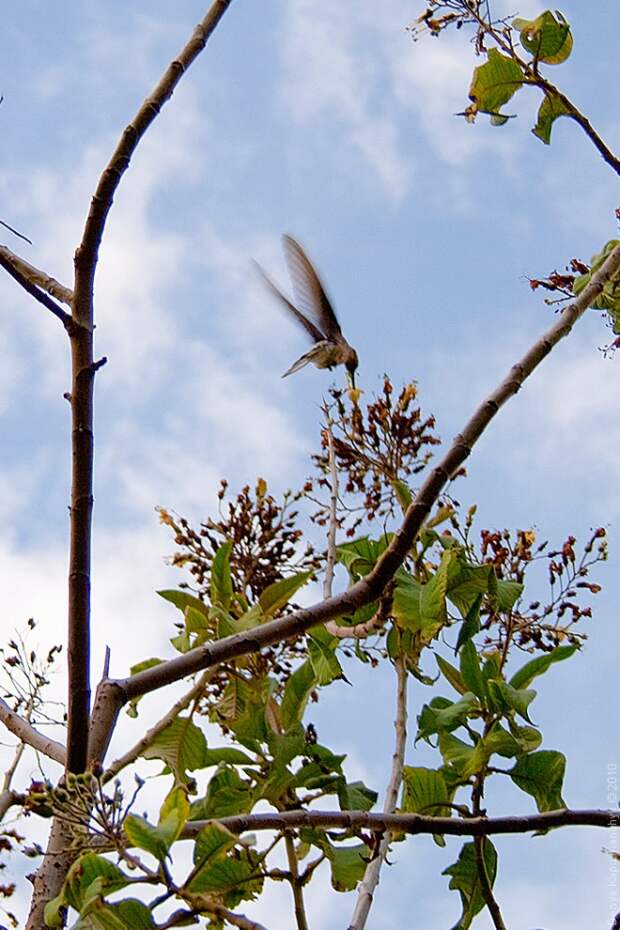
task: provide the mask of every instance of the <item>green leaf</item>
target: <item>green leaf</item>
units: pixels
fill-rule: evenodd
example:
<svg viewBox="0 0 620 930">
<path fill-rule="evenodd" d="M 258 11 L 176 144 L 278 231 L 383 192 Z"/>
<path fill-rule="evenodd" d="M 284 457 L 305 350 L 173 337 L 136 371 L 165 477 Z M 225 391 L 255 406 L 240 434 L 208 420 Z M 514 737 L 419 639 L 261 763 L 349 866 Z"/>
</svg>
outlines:
<svg viewBox="0 0 620 930">
<path fill-rule="evenodd" d="M 45 906 L 45 919 L 51 927 L 63 926 L 64 922 L 61 918 L 61 909 L 68 906 L 79 912 L 92 897 L 121 890 L 132 882 L 116 865 L 103 857 L 92 853 L 86 853 L 78 858 L 70 868 L 60 894 Z"/>
<path fill-rule="evenodd" d="M 471 611 L 475 611 L 475 604 L 482 601 L 482 596 L 489 593 L 489 586 L 494 573 L 492 565 L 472 565 L 466 562 L 461 556 L 454 561 L 449 570 L 447 597 L 455 605 L 463 617 L 467 620 Z"/>
<path fill-rule="evenodd" d="M 493 698 L 496 706 L 504 713 L 513 711 L 522 716 L 528 723 L 532 723 L 527 713 L 529 705 L 536 696 L 537 692 L 532 689 L 517 689 L 506 682 L 499 680 L 492 680 L 488 682 L 489 692 Z"/>
<path fill-rule="evenodd" d="M 292 674 L 286 683 L 281 706 L 282 724 L 285 730 L 289 729 L 296 723 L 302 720 L 306 705 L 311 692 L 318 685 L 314 670 L 310 661 L 306 661 Z"/>
<path fill-rule="evenodd" d="M 537 61 L 547 64 L 559 64 L 564 62 L 571 54 L 573 42 L 569 24 L 558 10 L 555 14 L 548 10 L 533 20 L 515 19 L 511 25 L 520 32 L 520 40 L 522 45 L 533 57 Z"/>
<path fill-rule="evenodd" d="M 418 730 L 415 740 L 424 739 L 436 733 L 448 733 L 460 727 L 468 718 L 480 715 L 480 706 L 476 697 L 472 692 L 466 692 L 458 702 L 452 702 L 444 698 L 438 697 L 433 698 L 428 705 L 424 705 L 418 717 Z"/>
<path fill-rule="evenodd" d="M 481 739 L 476 748 L 480 756 L 484 755 L 485 764 L 495 752 L 505 758 L 511 758 L 520 754 L 521 750 L 520 745 L 513 735 L 504 729 L 499 722 L 495 722 L 488 733 Z"/>
<path fill-rule="evenodd" d="M 351 578 L 355 580 L 361 576 L 368 573 L 374 565 L 387 546 L 393 534 L 386 534 L 378 540 L 373 540 L 367 537 L 362 537 L 351 542 L 345 543 L 337 547 L 337 560 L 347 568 Z"/>
<path fill-rule="evenodd" d="M 495 116 L 506 116 L 499 113 L 502 106 L 509 101 L 524 82 L 521 70 L 516 62 L 492 48 L 488 52 L 488 59 L 486 63 L 474 69 L 472 82 L 468 93 L 474 107 L 469 109 L 472 116 L 477 112 L 482 112 Z"/>
<path fill-rule="evenodd" d="M 190 607 L 206 616 L 208 613 L 208 606 L 201 600 L 197 597 L 184 591 L 174 590 L 162 590 L 155 592 L 161 597 L 175 605 L 180 610 L 185 613 L 186 609 Z"/>
<path fill-rule="evenodd" d="M 535 727 L 529 726 L 520 726 L 509 720 L 509 727 L 511 733 L 519 745 L 520 753 L 524 754 L 532 752 L 538 748 L 542 741 L 542 737 L 540 733 Z"/>
<path fill-rule="evenodd" d="M 250 783 L 241 778 L 237 771 L 230 767 L 222 765 L 213 776 L 208 784 L 206 796 L 192 803 L 190 810 L 190 820 L 199 820 L 215 818 L 238 814 L 247 813 L 251 810 L 255 802 L 255 792 Z"/>
<path fill-rule="evenodd" d="M 499 611 L 510 611 L 513 607 L 523 592 L 524 584 L 515 581 L 502 579 L 497 579 L 496 583 L 495 594 Z"/>
<path fill-rule="evenodd" d="M 363 877 L 370 858 L 370 850 L 364 843 L 353 846 L 340 847 L 331 846 L 328 855 L 331 866 L 331 883 L 334 890 L 341 892 L 352 891 Z"/>
<path fill-rule="evenodd" d="M 162 863 L 165 859 L 169 849 L 163 837 L 159 835 L 157 828 L 141 816 L 130 814 L 124 819 L 123 830 L 131 847 L 142 849 L 149 853 Z"/>
<path fill-rule="evenodd" d="M 142 671 L 156 666 L 162 663 L 164 660 L 157 658 L 149 658 L 151 659 L 144 660 L 130 667 L 130 674 L 134 675 Z M 127 707 L 127 715 L 132 718 L 137 718 L 138 716 L 137 706 L 142 696 L 131 699 Z"/>
<path fill-rule="evenodd" d="M 193 864 L 198 868 L 202 868 L 211 864 L 218 858 L 223 857 L 238 842 L 238 837 L 222 825 L 213 823 L 204 827 L 196 837 L 193 854 Z"/>
<path fill-rule="evenodd" d="M 259 598 L 259 602 L 265 617 L 271 617 L 284 607 L 295 593 L 308 582 L 312 575 L 312 571 L 304 571 L 291 576 L 280 579 L 267 587 L 261 594 Z"/>
<path fill-rule="evenodd" d="M 191 894 L 212 894 L 223 895 L 236 890 L 236 901 L 254 897 L 262 890 L 263 879 L 258 876 L 254 857 L 250 857 L 247 850 L 241 850 L 238 858 L 224 857 L 218 856 L 201 868 L 198 873 L 193 876 L 186 888 Z"/>
<path fill-rule="evenodd" d="M 240 750 L 233 747 L 220 747 L 222 748 L 207 749 L 205 755 L 204 767 L 219 765 L 222 762 L 240 765 L 256 765 L 257 761 Z"/>
<path fill-rule="evenodd" d="M 475 647 L 472 641 L 468 640 L 461 649 L 460 658 L 460 669 L 461 677 L 468 691 L 472 692 L 479 698 L 483 700 L 486 694 L 486 688 L 484 679 L 482 675 L 478 655 Z"/>
<path fill-rule="evenodd" d="M 335 680 L 345 678 L 339 661 L 334 651 L 338 641 L 336 637 L 330 637 L 331 643 L 327 643 L 313 632 L 308 635 L 308 656 L 317 684 L 321 686 L 326 686 Z"/>
<path fill-rule="evenodd" d="M 450 799 L 447 785 L 441 773 L 437 770 L 421 767 L 403 766 L 403 785 L 402 810 L 406 813 L 419 813 L 432 816 L 451 816 L 451 808 L 447 805 Z"/>
<path fill-rule="evenodd" d="M 464 682 L 458 669 L 452 665 L 446 660 L 439 655 L 435 654 L 435 658 L 441 672 L 446 679 L 458 693 L 465 694 L 468 690 Z"/>
<path fill-rule="evenodd" d="M 535 126 L 532 130 L 533 134 L 546 144 L 550 144 L 552 127 L 555 120 L 562 116 L 570 114 L 570 109 L 566 106 L 561 98 L 557 93 L 545 90 L 545 95 L 538 112 L 537 122 Z"/>
<path fill-rule="evenodd" d="M 397 478 L 391 480 L 391 484 L 399 504 L 404 514 L 413 500 L 413 495 L 407 484 L 402 480 Z"/>
<path fill-rule="evenodd" d="M 206 741 L 204 734 L 193 722 L 189 717 L 178 716 L 154 738 L 152 742 L 144 748 L 141 754 L 145 759 L 159 759 L 163 760 L 179 782 L 188 782 L 187 772 L 205 767 Z"/>
<path fill-rule="evenodd" d="M 534 678 L 546 672 L 549 667 L 556 662 L 565 660 L 571 656 L 577 651 L 578 647 L 574 645 L 570 646 L 561 646 L 557 647 L 551 652 L 547 653 L 529 661 L 519 670 L 514 674 L 510 680 L 510 684 L 514 688 L 519 689 L 526 688 L 532 682 Z"/>
<path fill-rule="evenodd" d="M 488 760 L 488 754 L 480 743 L 475 747 L 466 743 L 449 733 L 443 731 L 439 736 L 439 747 L 444 763 L 453 767 L 462 778 L 466 778 L 482 769 Z"/>
<path fill-rule="evenodd" d="M 513 768 L 509 773 L 512 780 L 520 789 L 534 797 L 540 813 L 567 807 L 561 795 L 565 770 L 566 760 L 563 754 L 556 751 L 542 750 L 527 755 L 519 759 Z"/>
<path fill-rule="evenodd" d="M 449 889 L 458 891 L 461 899 L 462 909 L 461 918 L 452 930 L 468 930 L 474 918 L 486 905 L 480 889 L 480 883 L 475 853 L 475 847 L 473 842 L 468 842 L 463 845 L 457 861 L 445 869 L 442 874 L 452 876 L 449 885 Z M 495 848 L 489 839 L 485 837 L 483 853 L 483 857 L 486 872 L 492 888 L 495 880 L 497 868 L 497 856 Z"/>
<path fill-rule="evenodd" d="M 460 627 L 459 633 L 454 653 L 458 653 L 462 646 L 469 641 L 479 632 L 480 626 L 480 610 L 483 594 L 477 594 L 466 615 Z M 449 595 L 450 599 L 452 599 L 451 593 Z"/>
<path fill-rule="evenodd" d="M 216 552 L 213 558 L 211 567 L 210 588 L 210 598 L 212 605 L 219 606 L 226 610 L 229 606 L 233 595 L 233 590 L 230 566 L 230 556 L 232 548 L 232 542 L 227 540 Z"/>
<path fill-rule="evenodd" d="M 164 839 L 168 849 L 179 837 L 188 819 L 190 807 L 186 790 L 182 785 L 173 788 L 165 798 L 160 811 L 157 830 L 159 835 Z"/>
<path fill-rule="evenodd" d="M 255 751 L 255 743 L 264 740 L 268 734 L 265 718 L 267 704 L 270 700 L 272 685 L 269 679 L 265 677 L 246 680 L 240 677 L 231 677 L 219 701 L 210 712 L 211 719 L 224 725 L 234 733 L 238 740 Z"/>
<path fill-rule="evenodd" d="M 367 787 L 364 783 L 360 781 L 348 783 L 343 778 L 338 785 L 338 800 L 341 811 L 360 810 L 367 811 L 371 810 L 378 798 L 378 793 Z"/>
</svg>

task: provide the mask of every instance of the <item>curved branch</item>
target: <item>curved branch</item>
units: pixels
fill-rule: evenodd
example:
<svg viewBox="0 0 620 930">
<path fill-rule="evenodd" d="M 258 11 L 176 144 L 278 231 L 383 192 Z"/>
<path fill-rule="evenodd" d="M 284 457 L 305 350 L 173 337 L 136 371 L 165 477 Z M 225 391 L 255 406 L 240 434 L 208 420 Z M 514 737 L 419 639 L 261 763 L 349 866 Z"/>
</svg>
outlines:
<svg viewBox="0 0 620 930">
<path fill-rule="evenodd" d="M 247 831 L 276 830 L 282 832 L 303 827 L 314 829 L 329 828 L 370 831 L 374 833 L 399 832 L 411 835 L 438 834 L 461 836 L 479 836 L 519 834 L 566 826 L 590 826 L 602 828 L 618 827 L 619 811 L 598 809 L 584 810 L 559 809 L 540 814 L 491 818 L 481 817 L 462 819 L 446 817 L 433 817 L 419 814 L 373 813 L 362 811 L 341 812 L 337 811 L 305 810 L 233 816 L 212 820 L 193 821 L 186 824 L 182 834 L 183 839 L 194 839 L 206 825 L 217 822 L 237 835 Z"/>
<path fill-rule="evenodd" d="M 406 513 L 402 524 L 370 573 L 343 592 L 306 608 L 299 609 L 282 618 L 270 621 L 259 627 L 196 648 L 180 656 L 124 679 L 106 683 L 114 692 L 113 701 L 101 701 L 100 711 L 110 718 L 106 726 L 111 726 L 123 703 L 221 662 L 259 650 L 276 642 L 301 634 L 313 626 L 354 611 L 380 596 L 388 582 L 404 560 L 420 529 L 445 485 L 470 454 L 476 442 L 503 405 L 512 397 L 558 342 L 569 334 L 575 324 L 600 294 L 606 282 L 620 271 L 620 245 L 614 249 L 577 298 L 564 309 L 560 318 L 526 353 L 510 370 L 504 380 L 479 406 L 438 465 L 429 474 Z"/>
<path fill-rule="evenodd" d="M 114 195 L 140 141 L 174 91 L 185 72 L 201 52 L 232 0 L 215 0 L 178 56 L 169 66 L 161 79 L 122 134 L 110 161 L 100 177 L 75 257 L 73 320 L 76 331 L 71 333 L 72 383 L 70 398 L 72 414 L 72 462 L 68 615 L 68 710 L 67 765 L 71 772 L 83 772 L 87 762 L 90 703 L 90 603 L 91 537 L 93 502 L 93 400 L 95 371 L 93 349 L 94 314 L 93 309 L 93 288 L 99 248 Z"/>
<path fill-rule="evenodd" d="M 28 722 L 11 708 L 4 700 L 0 697 L 0 721 L 5 725 L 7 729 L 21 741 L 64 767 L 66 756 L 65 747 L 60 743 L 46 736 L 38 731 Z"/>
</svg>

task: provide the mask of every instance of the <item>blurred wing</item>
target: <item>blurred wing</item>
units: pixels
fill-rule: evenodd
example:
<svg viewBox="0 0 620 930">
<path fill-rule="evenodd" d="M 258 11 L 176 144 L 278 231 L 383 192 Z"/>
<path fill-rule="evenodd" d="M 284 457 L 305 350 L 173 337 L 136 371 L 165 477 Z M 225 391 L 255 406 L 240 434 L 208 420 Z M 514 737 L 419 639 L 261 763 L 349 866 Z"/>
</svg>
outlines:
<svg viewBox="0 0 620 930">
<path fill-rule="evenodd" d="M 284 295 L 257 262 L 254 262 L 255 266 L 269 289 L 287 309 L 315 342 L 321 341 L 325 338 L 317 326 L 295 307 Z"/>
<path fill-rule="evenodd" d="M 285 234 L 282 238 L 285 256 L 291 277 L 295 294 L 296 301 L 303 311 L 315 319 L 323 333 L 323 337 L 337 341 L 343 341 L 342 332 L 334 311 L 317 274 L 302 248 L 291 236 Z"/>
</svg>

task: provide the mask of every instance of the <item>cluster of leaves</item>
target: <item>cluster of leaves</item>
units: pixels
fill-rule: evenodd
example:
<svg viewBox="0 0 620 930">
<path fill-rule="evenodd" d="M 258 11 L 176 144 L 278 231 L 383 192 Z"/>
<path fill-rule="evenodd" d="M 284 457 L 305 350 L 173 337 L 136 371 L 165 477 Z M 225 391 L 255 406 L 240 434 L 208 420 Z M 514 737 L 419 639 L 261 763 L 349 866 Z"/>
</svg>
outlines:
<svg viewBox="0 0 620 930">
<path fill-rule="evenodd" d="M 593 274 L 600 269 L 603 263 L 620 241 L 613 238 L 605 244 L 601 251 L 591 257 L 590 265 L 578 259 L 572 259 L 567 269 L 567 273 L 561 274 L 555 271 L 543 279 L 530 279 L 530 285 L 533 290 L 541 287 L 549 291 L 561 294 L 560 298 L 545 301 L 549 303 L 562 303 L 580 294 L 589 283 Z M 616 338 L 605 350 L 612 350 L 620 347 L 620 275 L 615 275 L 606 282 L 601 293 L 591 305 L 591 309 L 603 311 L 606 315 L 608 323 Z M 615 213 L 620 220 L 620 209 Z"/>
<path fill-rule="evenodd" d="M 469 91 L 470 104 L 462 114 L 469 122 L 473 122 L 479 113 L 488 114 L 492 125 L 503 125 L 514 116 L 502 112 L 502 108 L 523 86 L 537 86 L 544 94 L 533 133 L 545 144 L 549 144 L 553 123 L 561 116 L 575 117 L 576 112 L 570 101 L 541 75 L 540 66 L 562 64 L 571 54 L 573 42 L 570 26 L 561 12 L 546 10 L 533 20 L 517 19 L 492 19 L 488 0 L 431 0 L 423 14 L 417 18 L 411 29 L 414 38 L 425 30 L 436 36 L 449 27 L 474 26 L 476 54 L 487 54 L 487 63 L 475 68 Z"/>
<path fill-rule="evenodd" d="M 295 644 L 242 657 L 203 674 L 183 710 L 154 729 L 140 751 L 142 758 L 162 762 L 161 776 L 174 779 L 155 822 L 134 813 L 135 793 L 126 804 L 118 783 L 109 796 L 103 791 L 112 774 L 98 773 L 55 789 L 38 783 L 31 792 L 30 809 L 42 814 L 61 813 L 83 851 L 45 915 L 51 926 L 59 926 L 67 907 L 79 912 L 84 925 L 155 929 L 159 905 L 177 903 L 176 923 L 207 915 L 214 926 L 243 921 L 232 909 L 259 896 L 266 880 L 286 881 L 298 894 L 322 862 L 328 864 L 334 890 L 353 890 L 375 852 L 375 841 L 362 833 L 306 827 L 293 839 L 282 830 L 264 845 L 243 832 L 243 820 L 260 802 L 277 812 L 312 809 L 317 802 L 334 797 L 342 811 L 372 809 L 378 793 L 345 777 L 344 757 L 321 743 L 307 712 L 320 691 L 344 676 L 344 659 L 399 662 L 425 685 L 435 685 L 435 666 L 427 668 L 429 653 L 458 698 L 432 697 L 419 714 L 417 739 L 436 745 L 442 761 L 435 769 L 405 766 L 401 808 L 433 814 L 479 814 L 485 778 L 502 774 L 535 799 L 540 811 L 562 805 L 563 755 L 540 748 L 542 736 L 529 718 L 533 680 L 577 650 L 581 637 L 572 629 L 590 610 L 578 604 L 578 595 L 599 590 L 585 579 L 592 565 L 605 557 L 603 530 L 596 531 L 578 560 L 573 536 L 554 551 L 536 541 L 533 531 L 483 531 L 475 542 L 472 507 L 461 522 L 459 502 L 446 497 L 437 507 L 381 599 L 335 621 L 340 630 L 318 626 Z M 175 564 L 188 566 L 201 588 L 158 592 L 181 613 L 172 645 L 180 653 L 238 632 L 247 632 L 287 611 L 299 590 L 313 579 L 316 564 L 297 560 L 302 537 L 294 510 L 284 515 L 286 503 L 307 496 L 317 509 L 312 515 L 319 524 L 329 512 L 327 505 L 314 499 L 309 485 L 277 507 L 260 480 L 253 498 L 246 487 L 222 518 L 202 524 L 202 536 L 191 531 L 186 521 L 161 511 L 163 522 L 172 527 L 182 555 Z M 380 536 L 359 535 L 337 546 L 335 557 L 353 583 L 372 569 L 391 540 L 388 522 L 416 496 L 410 482 L 427 462 L 435 439 L 432 418 L 421 415 L 414 385 L 406 385 L 394 400 L 391 382 L 386 377 L 381 394 L 361 409 L 358 397 L 333 391 L 325 428 L 332 431 L 335 463 L 346 484 L 334 517 L 341 528 L 359 528 L 363 514 L 372 526 L 380 516 L 385 524 Z M 465 843 L 457 862 L 445 869 L 463 902 L 463 928 L 482 906 L 479 878 L 481 856 L 492 884 L 497 857 L 490 841 Z M 545 558 L 552 586 L 548 604 L 522 603 L 527 572 Z M 182 879 L 173 878 L 169 865 L 175 843 L 184 837 L 194 840 L 193 865 Z M 330 492 L 329 434 L 323 431 L 323 449 L 315 459 L 320 490 Z M 131 892 L 131 885 L 153 890 L 148 905 L 133 897 L 110 902 L 112 892 Z M 366 623 L 375 645 L 350 644 L 349 629 Z M 514 645 L 534 655 L 520 670 L 507 672 Z M 457 667 L 442 655 L 446 639 L 456 640 Z M 207 740 L 205 717 L 223 736 L 218 746 Z M 282 846 L 289 868 L 273 868 L 273 854 Z M 131 669 L 137 671 L 161 660 L 150 659 Z M 116 865 L 104 850 L 115 851 Z"/>
</svg>

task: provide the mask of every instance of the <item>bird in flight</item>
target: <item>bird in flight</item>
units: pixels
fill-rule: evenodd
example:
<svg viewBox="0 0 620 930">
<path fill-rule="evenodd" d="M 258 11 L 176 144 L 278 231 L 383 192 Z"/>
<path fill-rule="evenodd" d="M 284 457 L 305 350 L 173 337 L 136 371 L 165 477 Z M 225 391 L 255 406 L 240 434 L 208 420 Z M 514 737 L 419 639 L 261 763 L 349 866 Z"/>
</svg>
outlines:
<svg viewBox="0 0 620 930">
<path fill-rule="evenodd" d="M 299 243 L 289 235 L 284 235 L 282 239 L 284 253 L 294 289 L 296 305 L 289 301 L 257 262 L 257 267 L 269 288 L 306 331 L 314 342 L 312 348 L 294 362 L 282 377 L 295 373 L 310 363 L 321 369 L 330 369 L 341 364 L 346 367 L 352 388 L 358 363 L 357 353 L 345 339 L 330 301 L 313 266 Z"/>
</svg>

